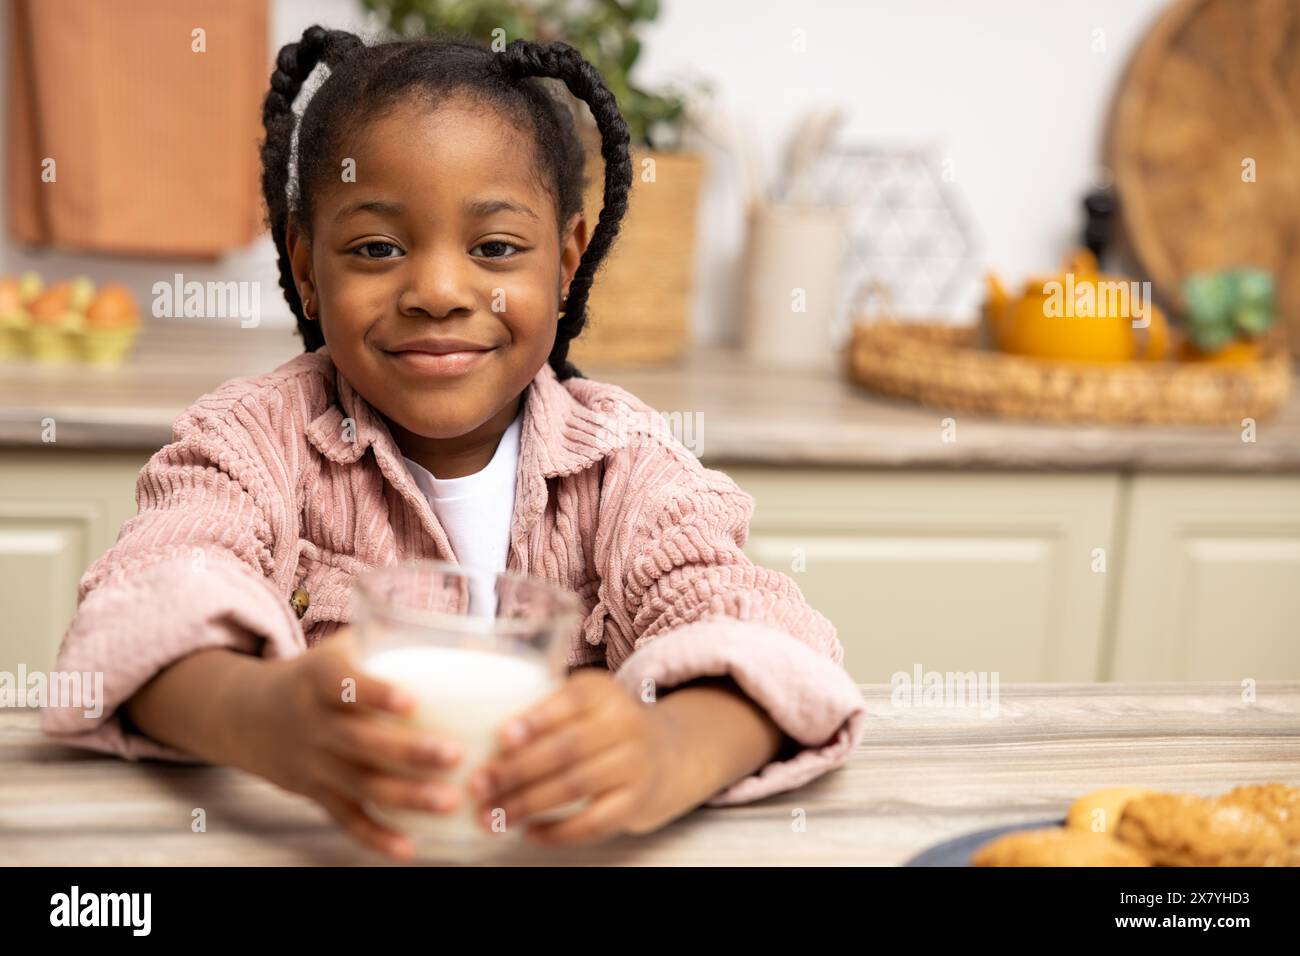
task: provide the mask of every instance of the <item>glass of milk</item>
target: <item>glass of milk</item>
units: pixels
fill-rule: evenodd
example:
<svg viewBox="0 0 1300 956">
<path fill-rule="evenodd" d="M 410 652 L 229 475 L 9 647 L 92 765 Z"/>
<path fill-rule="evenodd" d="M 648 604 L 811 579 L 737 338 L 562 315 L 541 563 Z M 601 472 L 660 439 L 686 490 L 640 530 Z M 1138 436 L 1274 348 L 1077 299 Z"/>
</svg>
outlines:
<svg viewBox="0 0 1300 956">
<path fill-rule="evenodd" d="M 525 828 L 523 821 L 506 820 L 498 810 L 490 833 L 475 820 L 476 801 L 466 787 L 469 774 L 495 754 L 499 730 L 510 719 L 557 690 L 566 677 L 568 648 L 582 615 L 576 595 L 536 578 L 438 562 L 405 562 L 370 571 L 357 578 L 354 623 L 362 670 L 408 691 L 419 703 L 407 721 L 439 737 L 458 740 L 464 752 L 454 768 L 437 775 L 461 790 L 461 803 L 450 813 L 367 804 L 374 818 L 410 835 L 422 855 L 468 862 L 495 854 L 517 840 Z M 558 808 L 547 819 L 565 815 Z"/>
</svg>

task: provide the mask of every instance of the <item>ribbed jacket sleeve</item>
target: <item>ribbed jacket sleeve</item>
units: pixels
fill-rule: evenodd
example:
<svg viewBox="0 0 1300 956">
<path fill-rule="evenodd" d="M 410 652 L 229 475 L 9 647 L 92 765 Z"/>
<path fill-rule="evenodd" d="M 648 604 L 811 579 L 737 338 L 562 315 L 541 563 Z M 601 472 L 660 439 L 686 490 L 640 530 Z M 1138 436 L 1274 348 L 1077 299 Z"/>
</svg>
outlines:
<svg viewBox="0 0 1300 956">
<path fill-rule="evenodd" d="M 616 470 L 619 480 L 605 487 L 598 557 L 606 565 L 601 599 L 609 618 L 604 629 L 608 661 L 621 683 L 638 693 L 648 680 L 661 691 L 699 677 L 727 675 L 802 747 L 790 760 L 776 760 L 707 800 L 709 806 L 748 802 L 801 785 L 846 762 L 865 729 L 865 705 L 860 691 L 843 666 L 843 649 L 829 620 L 809 606 L 791 577 L 755 566 L 743 551 L 754 500 L 722 472 L 704 468 L 688 451 L 671 443 L 648 442 L 625 453 L 632 459 Z"/>
<path fill-rule="evenodd" d="M 267 657 L 292 657 L 306 648 L 299 622 L 270 579 L 277 550 L 296 543 L 295 512 L 285 504 L 292 476 L 273 473 L 275 433 L 266 407 L 249 398 L 223 399 L 220 392 L 195 405 L 173 423 L 173 441 L 154 454 L 139 474 L 136 486 L 137 514 L 122 525 L 116 544 L 90 566 L 79 581 L 77 611 L 61 642 L 55 671 L 103 675 L 103 699 L 98 716 L 87 716 L 87 706 L 47 706 L 42 715 L 42 731 L 65 742 L 132 758 L 196 759 L 134 731 L 118 712 L 121 705 L 163 668 L 198 649 L 221 646 Z"/>
</svg>

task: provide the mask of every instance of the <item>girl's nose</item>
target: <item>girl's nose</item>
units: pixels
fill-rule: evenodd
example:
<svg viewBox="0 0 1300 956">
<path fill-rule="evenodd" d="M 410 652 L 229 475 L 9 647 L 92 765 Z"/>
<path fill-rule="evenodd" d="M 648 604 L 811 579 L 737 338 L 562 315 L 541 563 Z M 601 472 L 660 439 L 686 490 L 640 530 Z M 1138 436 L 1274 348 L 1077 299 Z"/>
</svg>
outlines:
<svg viewBox="0 0 1300 956">
<path fill-rule="evenodd" d="M 460 260 L 455 254 L 440 253 L 425 255 L 412 263 L 408 273 L 408 282 L 399 296 L 398 309 L 404 315 L 438 318 L 450 317 L 459 312 L 472 312 L 476 304 L 475 290 L 470 277 L 471 264 Z"/>
</svg>

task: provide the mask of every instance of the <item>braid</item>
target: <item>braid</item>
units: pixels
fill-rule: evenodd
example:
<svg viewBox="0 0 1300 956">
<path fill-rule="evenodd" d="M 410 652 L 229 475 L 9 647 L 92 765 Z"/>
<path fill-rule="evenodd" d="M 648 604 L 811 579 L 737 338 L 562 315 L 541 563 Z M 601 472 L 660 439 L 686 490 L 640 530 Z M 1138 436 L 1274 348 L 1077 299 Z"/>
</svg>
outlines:
<svg viewBox="0 0 1300 956">
<path fill-rule="evenodd" d="M 559 41 L 544 45 L 524 40 L 514 40 L 498 56 L 503 72 L 512 79 L 544 77 L 562 80 L 572 94 L 587 104 L 600 132 L 604 174 L 603 202 L 597 225 L 572 280 L 557 327 L 556 341 L 548 361 L 560 379 L 582 376 L 568 359 L 569 343 L 581 333 L 587 322 L 587 300 L 596 271 L 611 248 L 627 210 L 632 177 L 628 129 L 618 108 L 616 98 L 606 86 L 599 72 L 573 47 Z"/>
<path fill-rule="evenodd" d="M 262 119 L 266 136 L 261 148 L 262 187 L 267 209 L 267 222 L 277 251 L 280 285 L 296 319 L 308 351 L 314 351 L 325 343 L 318 323 L 306 320 L 294 279 L 285 239 L 290 209 L 288 191 L 292 138 L 296 120 L 292 105 L 306 80 L 320 61 L 333 66 L 364 45 L 357 36 L 343 31 L 327 30 L 317 25 L 305 29 L 299 42 L 287 44 L 279 51 L 270 81 L 270 89 L 264 101 Z"/>
</svg>

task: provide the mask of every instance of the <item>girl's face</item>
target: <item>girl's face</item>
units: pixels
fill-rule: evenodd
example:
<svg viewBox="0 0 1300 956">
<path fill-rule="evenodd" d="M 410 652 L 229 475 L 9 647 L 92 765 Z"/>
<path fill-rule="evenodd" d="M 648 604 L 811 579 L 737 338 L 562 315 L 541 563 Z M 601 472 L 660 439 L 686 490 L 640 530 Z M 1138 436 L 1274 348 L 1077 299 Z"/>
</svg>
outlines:
<svg viewBox="0 0 1300 956">
<path fill-rule="evenodd" d="M 587 242 L 585 220 L 575 215 L 560 231 L 553 198 L 537 179 L 532 143 L 494 112 L 454 98 L 434 110 L 409 101 L 371 120 L 343 158 L 338 181 L 316 187 L 310 243 L 291 225 L 286 239 L 300 294 L 312 302 L 333 361 L 356 390 L 385 417 L 405 455 L 420 460 L 494 443 L 518 411 L 520 396 L 547 359 L 554 342 L 559 309 Z"/>
</svg>

